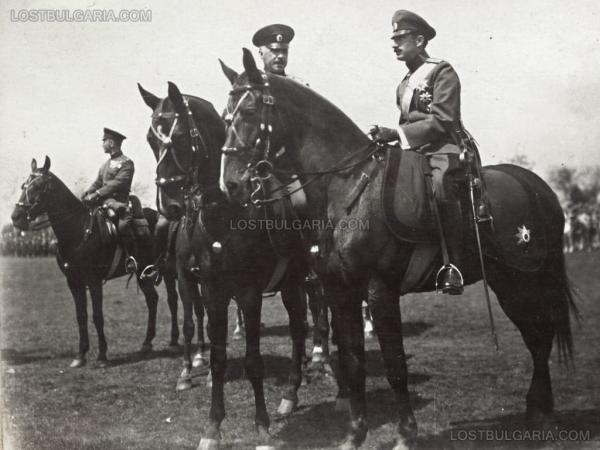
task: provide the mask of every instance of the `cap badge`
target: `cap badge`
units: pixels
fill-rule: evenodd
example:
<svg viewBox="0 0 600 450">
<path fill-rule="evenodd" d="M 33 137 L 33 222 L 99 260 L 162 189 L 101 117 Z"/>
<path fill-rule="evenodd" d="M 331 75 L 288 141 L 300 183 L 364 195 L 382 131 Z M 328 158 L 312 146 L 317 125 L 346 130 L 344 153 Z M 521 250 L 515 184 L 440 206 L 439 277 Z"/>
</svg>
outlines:
<svg viewBox="0 0 600 450">
<path fill-rule="evenodd" d="M 283 41 L 283 37 L 282 34 L 278 34 L 276 37 L 276 41 L 278 42 L 282 42 Z"/>
</svg>

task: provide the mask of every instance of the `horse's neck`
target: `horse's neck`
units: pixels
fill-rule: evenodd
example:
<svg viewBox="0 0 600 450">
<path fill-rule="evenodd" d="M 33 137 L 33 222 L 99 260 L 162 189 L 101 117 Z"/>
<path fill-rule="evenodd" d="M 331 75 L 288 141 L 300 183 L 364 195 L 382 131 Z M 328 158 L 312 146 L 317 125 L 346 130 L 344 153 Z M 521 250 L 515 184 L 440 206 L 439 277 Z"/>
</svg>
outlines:
<svg viewBox="0 0 600 450">
<path fill-rule="evenodd" d="M 51 199 L 48 203 L 47 208 L 48 217 L 59 244 L 62 247 L 78 243 L 83 238 L 85 220 L 89 215 L 87 208 L 84 207 L 82 203 L 61 181 L 57 180 L 56 184 L 56 188 Z"/>
<path fill-rule="evenodd" d="M 195 99 L 192 103 L 194 111 L 194 116 L 198 124 L 202 124 L 200 132 L 208 153 L 207 158 L 201 156 L 198 160 L 198 182 L 202 188 L 217 185 L 220 174 L 221 149 L 225 140 L 225 126 L 223 121 L 211 104 L 201 99 Z"/>
</svg>

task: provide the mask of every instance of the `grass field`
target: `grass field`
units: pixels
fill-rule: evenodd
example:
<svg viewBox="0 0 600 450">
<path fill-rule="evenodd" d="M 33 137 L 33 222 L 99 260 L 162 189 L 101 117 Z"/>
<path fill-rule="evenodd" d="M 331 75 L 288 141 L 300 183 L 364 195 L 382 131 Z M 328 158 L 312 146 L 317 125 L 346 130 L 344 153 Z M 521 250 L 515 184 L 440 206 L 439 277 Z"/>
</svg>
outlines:
<svg viewBox="0 0 600 450">
<path fill-rule="evenodd" d="M 164 289 L 160 288 L 159 324 L 152 354 L 142 358 L 138 353 L 146 329 L 146 308 L 142 295 L 132 287 L 125 291 L 125 279 L 114 280 L 105 286 L 105 325 L 111 366 L 99 369 L 94 362 L 97 344 L 89 307 L 91 350 L 88 366 L 80 369 L 67 368 L 79 345 L 74 307 L 65 282 L 53 259 L 1 259 L 2 283 L 1 335 L 2 441 L 6 449 L 195 449 L 208 416 L 210 391 L 205 384 L 206 369 L 196 371 L 192 391 L 175 392 L 175 382 L 181 366 L 180 354 L 168 352 L 169 318 Z M 574 326 L 576 370 L 570 372 L 560 365 L 554 352 L 551 367 L 558 429 L 583 431 L 584 441 L 464 440 L 466 435 L 493 433 L 517 439 L 524 417 L 525 397 L 531 375 L 531 359 L 517 331 L 494 302 L 494 311 L 501 349 L 497 355 L 490 342 L 487 312 L 480 284 L 469 287 L 461 298 L 430 294 L 405 296 L 402 302 L 410 376 L 410 389 L 419 429 L 419 448 L 600 448 L 600 252 L 568 255 L 569 272 L 580 295 L 578 304 L 585 322 Z M 277 443 L 284 449 L 332 449 L 343 436 L 346 416 L 334 411 L 335 385 L 329 377 L 312 376 L 299 392 L 301 408 L 288 419 L 276 417 L 280 387 L 286 379 L 289 349 L 285 312 L 278 298 L 265 299 L 263 321 L 266 325 L 261 343 L 266 370 L 265 390 L 272 421 L 271 431 Z M 253 449 L 253 395 L 243 373 L 243 342 L 231 341 L 228 348 L 229 362 L 225 391 L 227 415 L 222 428 L 225 449 Z M 368 399 L 370 431 L 364 448 L 381 449 L 390 448 L 396 415 L 376 342 L 368 341 Z M 233 309 L 230 310 L 230 332 L 233 327 Z"/>
</svg>

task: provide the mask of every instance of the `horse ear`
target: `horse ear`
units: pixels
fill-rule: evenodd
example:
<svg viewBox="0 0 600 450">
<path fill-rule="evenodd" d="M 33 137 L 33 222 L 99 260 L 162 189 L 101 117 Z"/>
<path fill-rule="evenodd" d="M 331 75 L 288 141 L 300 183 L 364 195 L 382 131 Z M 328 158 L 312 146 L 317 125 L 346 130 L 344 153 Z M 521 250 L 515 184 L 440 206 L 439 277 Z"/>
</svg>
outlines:
<svg viewBox="0 0 600 450">
<path fill-rule="evenodd" d="M 256 65 L 256 63 L 252 54 L 247 48 L 243 48 L 243 64 L 249 81 L 256 84 L 262 84 L 263 80 L 261 74 Z"/>
<path fill-rule="evenodd" d="M 138 88 L 141 95 L 144 101 L 152 110 L 156 109 L 157 105 L 159 104 L 160 100 L 158 97 L 151 93 L 147 91 L 142 87 L 140 83 L 137 83 Z"/>
<path fill-rule="evenodd" d="M 221 66 L 223 72 L 231 84 L 233 85 L 238 76 L 239 76 L 237 72 L 230 68 L 220 59 L 218 59 Z"/>
<path fill-rule="evenodd" d="M 170 81 L 168 83 L 168 96 L 169 98 L 173 103 L 177 110 L 183 108 L 183 97 L 179 89 L 176 84 Z"/>
<path fill-rule="evenodd" d="M 42 168 L 42 172 L 46 174 L 49 170 L 51 165 L 51 161 L 49 157 L 46 154 L 45 158 L 44 165 Z"/>
<path fill-rule="evenodd" d="M 31 169 L 32 173 L 36 171 L 37 169 L 37 162 L 35 158 L 33 158 L 31 162 Z"/>
</svg>

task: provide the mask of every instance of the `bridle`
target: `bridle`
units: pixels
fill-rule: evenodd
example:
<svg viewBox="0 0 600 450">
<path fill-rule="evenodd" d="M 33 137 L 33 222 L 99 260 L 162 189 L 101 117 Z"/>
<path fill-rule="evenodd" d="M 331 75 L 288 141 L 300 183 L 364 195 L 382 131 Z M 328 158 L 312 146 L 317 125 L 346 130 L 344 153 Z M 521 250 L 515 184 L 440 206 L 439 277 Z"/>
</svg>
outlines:
<svg viewBox="0 0 600 450">
<path fill-rule="evenodd" d="M 157 177 L 155 183 L 159 188 L 183 181 L 194 182 L 194 172 L 198 165 L 196 160 L 200 152 L 205 159 L 209 158 L 208 148 L 197 126 L 187 98 L 183 96 L 183 104 L 185 108 L 185 118 L 186 116 L 191 142 L 191 149 L 194 160 L 189 168 L 184 168 L 178 159 L 174 147 L 172 137 L 180 117 L 180 114 L 176 112 L 161 112 L 152 114 L 152 119 L 160 118 L 167 119 L 174 119 L 167 134 L 163 133 L 161 125 L 155 128 L 151 121 L 150 127 L 151 131 L 160 143 L 158 154 L 158 160 L 156 168 Z M 158 171 L 167 154 L 170 154 L 177 168 L 181 173 L 170 178 L 158 177 Z"/>
<path fill-rule="evenodd" d="M 382 146 L 373 142 L 346 157 L 337 165 L 329 169 L 318 171 L 283 171 L 275 168 L 275 161 L 284 151 L 278 150 L 273 157 L 271 147 L 273 130 L 272 119 L 276 101 L 270 91 L 270 86 L 267 76 L 262 74 L 263 84 L 249 83 L 232 89 L 228 95 L 232 96 L 243 93 L 231 112 L 227 112 L 225 119 L 226 125 L 243 145 L 239 148 L 222 146 L 221 152 L 224 156 L 231 155 L 238 155 L 245 151 L 257 149 L 259 156 L 252 158 L 256 161 L 248 163 L 246 169 L 250 176 L 250 181 L 254 186 L 250 199 L 251 203 L 257 207 L 282 200 L 301 190 L 324 175 L 342 172 L 360 165 L 382 150 Z M 240 109 L 243 102 L 253 91 L 259 91 L 261 95 L 261 109 L 258 136 L 252 145 L 247 144 L 239 135 L 233 122 Z M 280 187 L 269 192 L 272 195 L 278 191 L 282 191 L 281 195 L 264 199 L 259 197 L 261 193 L 267 193 L 266 181 L 270 179 L 274 173 L 288 178 L 290 181 L 282 183 Z M 297 176 L 314 176 L 293 190 L 288 189 L 289 185 L 295 182 Z M 369 149 L 366 155 L 357 162 L 345 165 L 350 160 Z"/>
<path fill-rule="evenodd" d="M 30 202 L 29 189 L 33 184 L 35 180 L 45 176 L 45 174 L 33 172 L 29 177 L 27 181 L 23 183 L 22 187 L 22 191 L 24 191 L 25 198 L 25 202 L 16 202 L 16 206 L 23 208 L 27 216 L 27 220 L 30 221 L 32 220 L 31 213 L 35 208 L 39 208 L 39 200 L 32 203 Z M 48 192 L 49 188 L 45 185 L 43 192 L 42 190 L 42 195 Z"/>
</svg>

